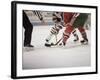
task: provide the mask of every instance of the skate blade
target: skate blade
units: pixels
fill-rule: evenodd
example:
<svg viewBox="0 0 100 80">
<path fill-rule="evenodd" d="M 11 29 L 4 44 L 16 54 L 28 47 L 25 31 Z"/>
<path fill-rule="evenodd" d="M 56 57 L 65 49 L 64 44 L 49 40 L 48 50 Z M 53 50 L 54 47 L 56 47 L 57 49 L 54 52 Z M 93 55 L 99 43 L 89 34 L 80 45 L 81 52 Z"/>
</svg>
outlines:
<svg viewBox="0 0 100 80">
<path fill-rule="evenodd" d="M 88 42 L 84 42 L 84 43 L 81 42 L 82 45 L 88 45 Z"/>
</svg>

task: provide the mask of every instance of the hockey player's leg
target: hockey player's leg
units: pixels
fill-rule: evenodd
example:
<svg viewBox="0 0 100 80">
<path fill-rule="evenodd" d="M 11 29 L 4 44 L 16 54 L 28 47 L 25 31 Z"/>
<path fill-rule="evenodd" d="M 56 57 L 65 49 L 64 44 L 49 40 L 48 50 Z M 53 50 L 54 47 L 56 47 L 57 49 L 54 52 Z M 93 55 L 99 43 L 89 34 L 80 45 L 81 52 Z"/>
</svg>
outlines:
<svg viewBox="0 0 100 80">
<path fill-rule="evenodd" d="M 29 20 L 27 15 L 23 10 L 23 26 L 25 30 L 24 35 L 24 47 L 27 48 L 25 47 L 32 48 L 35 46 L 31 45 L 31 41 L 32 37 L 33 26 Z"/>
<path fill-rule="evenodd" d="M 50 40 L 54 37 L 55 37 L 55 40 L 58 40 L 56 38 L 58 38 L 54 36 L 57 36 L 57 34 L 58 34 L 60 29 L 57 29 L 57 27 L 52 27 L 52 28 L 49 35 L 47 36 L 45 46 L 49 46 L 50 48 L 51 45 Z"/>
<path fill-rule="evenodd" d="M 88 44 L 88 40 L 87 35 L 84 28 L 83 27 L 79 27 L 78 29 L 80 32 L 82 36 L 83 40 L 81 40 L 81 43 L 84 44 Z"/>
<path fill-rule="evenodd" d="M 46 39 L 45 47 L 46 46 L 50 46 L 51 45 L 50 41 L 54 36 L 55 38 L 56 43 L 57 41 L 57 36 L 59 32 L 62 28 L 63 27 L 61 23 L 59 22 L 60 23 L 56 23 L 54 27 L 51 28 L 50 33 Z"/>
<path fill-rule="evenodd" d="M 67 26 L 63 34 L 63 39 L 61 44 L 59 45 L 64 45 L 65 47 L 67 39 L 71 36 L 70 35 L 74 28 L 70 25 L 67 25 L 68 27 Z"/>
</svg>

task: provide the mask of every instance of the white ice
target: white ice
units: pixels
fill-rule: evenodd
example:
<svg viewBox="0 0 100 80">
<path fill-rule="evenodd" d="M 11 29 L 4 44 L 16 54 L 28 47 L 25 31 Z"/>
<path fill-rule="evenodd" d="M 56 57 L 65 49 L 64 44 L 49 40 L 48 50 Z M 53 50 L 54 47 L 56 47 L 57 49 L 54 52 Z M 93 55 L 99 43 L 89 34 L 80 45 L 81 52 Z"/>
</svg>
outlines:
<svg viewBox="0 0 100 80">
<path fill-rule="evenodd" d="M 73 42 L 74 37 L 72 36 L 74 35 L 71 35 L 67 42 L 66 46 L 64 47 L 46 47 L 44 46 L 45 40 L 45 39 L 49 33 L 50 30 L 52 26 L 34 26 L 33 32 L 32 35 L 32 41 L 31 43 L 35 46 L 34 49 L 34 50 L 27 51 L 23 51 L 22 63 L 23 69 L 34 69 L 55 68 L 71 67 L 72 67 L 90 66 L 91 64 L 91 49 L 90 51 L 91 47 L 90 44 L 92 43 L 90 41 L 91 37 L 91 31 L 89 30 L 85 31 L 87 32 L 87 35 L 89 39 L 89 44 L 87 45 L 81 45 L 78 41 L 77 43 Z M 58 36 L 59 39 L 62 35 L 62 31 L 64 30 L 61 30 L 59 35 Z M 80 39 L 82 39 L 80 34 L 77 29 L 77 34 L 79 35 Z"/>
</svg>

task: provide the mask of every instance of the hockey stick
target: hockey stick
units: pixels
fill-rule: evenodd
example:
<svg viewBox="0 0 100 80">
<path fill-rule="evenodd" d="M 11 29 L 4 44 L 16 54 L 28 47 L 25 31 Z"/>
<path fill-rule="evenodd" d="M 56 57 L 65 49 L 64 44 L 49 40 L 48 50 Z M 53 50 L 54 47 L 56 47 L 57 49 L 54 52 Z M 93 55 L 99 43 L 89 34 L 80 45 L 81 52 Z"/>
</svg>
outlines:
<svg viewBox="0 0 100 80">
<path fill-rule="evenodd" d="M 55 44 L 53 43 L 49 44 L 45 44 L 46 47 L 49 47 L 58 45 L 58 43 L 64 38 L 60 38 Z"/>
<path fill-rule="evenodd" d="M 64 38 L 60 38 L 55 44 L 51 44 L 51 46 L 55 46 L 59 44 L 59 42 Z M 76 17 L 75 17 L 71 20 L 70 24 L 73 24 L 76 19 Z"/>
<path fill-rule="evenodd" d="M 55 38 L 57 44 L 57 35 L 55 35 Z"/>
<path fill-rule="evenodd" d="M 71 26 L 73 24 L 76 19 L 75 15 L 76 17 L 76 14 L 74 14 L 73 18 L 70 22 Z M 60 38 L 55 44 L 51 44 L 51 46 L 55 46 L 59 44 L 59 42 L 64 38 Z M 56 39 L 56 34 L 55 37 Z"/>
<path fill-rule="evenodd" d="M 64 38 L 60 38 L 55 44 L 51 44 L 51 46 L 55 46 L 59 44 L 59 42 Z"/>
</svg>

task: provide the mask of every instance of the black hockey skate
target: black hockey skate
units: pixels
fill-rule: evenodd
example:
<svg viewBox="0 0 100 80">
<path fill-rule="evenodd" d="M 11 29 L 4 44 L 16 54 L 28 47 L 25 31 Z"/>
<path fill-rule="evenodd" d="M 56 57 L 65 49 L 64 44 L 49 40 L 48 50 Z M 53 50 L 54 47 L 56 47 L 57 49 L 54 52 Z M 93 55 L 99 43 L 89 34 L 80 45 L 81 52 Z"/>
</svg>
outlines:
<svg viewBox="0 0 100 80">
<path fill-rule="evenodd" d="M 26 44 L 28 45 L 24 45 L 24 51 L 29 51 L 34 50 L 34 46 L 30 44 Z"/>
<path fill-rule="evenodd" d="M 80 41 L 81 43 L 82 44 L 87 45 L 88 43 L 88 39 L 85 39 Z"/>
<path fill-rule="evenodd" d="M 26 47 L 33 48 L 34 46 L 30 44 L 25 45 L 23 46 Z"/>
</svg>

